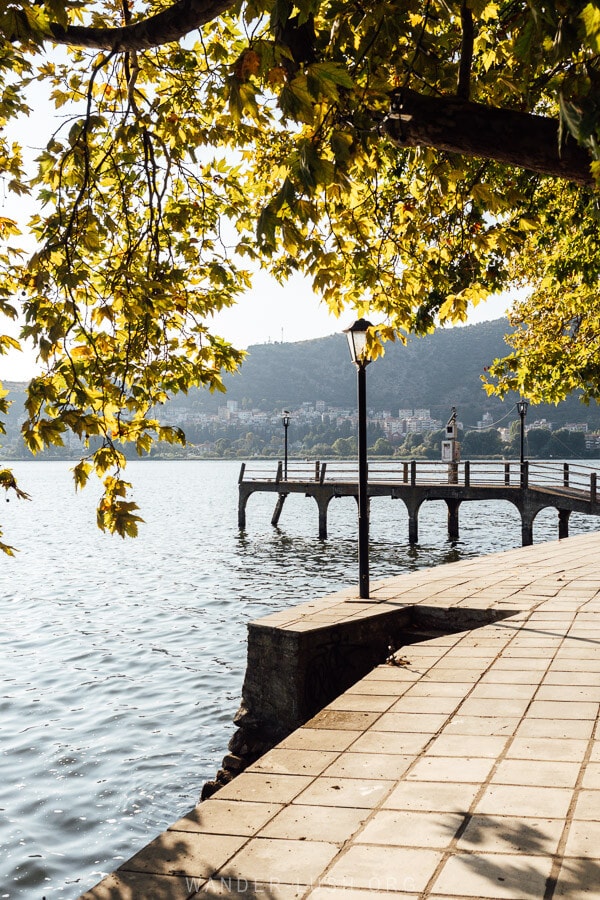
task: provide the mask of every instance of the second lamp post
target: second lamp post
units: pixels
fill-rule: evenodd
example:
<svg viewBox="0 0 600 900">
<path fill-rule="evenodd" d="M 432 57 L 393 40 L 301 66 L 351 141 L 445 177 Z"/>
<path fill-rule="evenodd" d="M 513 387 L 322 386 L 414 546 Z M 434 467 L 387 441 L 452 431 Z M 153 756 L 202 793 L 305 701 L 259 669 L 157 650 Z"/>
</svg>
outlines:
<svg viewBox="0 0 600 900">
<path fill-rule="evenodd" d="M 523 468 L 524 458 L 524 447 L 525 425 L 525 420 L 529 404 L 528 400 L 522 397 L 516 404 L 520 419 L 520 459 L 521 469 Z"/>
<path fill-rule="evenodd" d="M 290 421 L 290 414 L 288 410 L 283 410 L 282 418 L 282 422 L 284 429 L 284 480 L 287 481 L 288 473 L 288 429 Z"/>
<path fill-rule="evenodd" d="M 369 599 L 369 510 L 368 487 L 367 446 L 366 374 L 365 369 L 371 360 L 366 356 L 367 331 L 371 323 L 362 318 L 343 332 L 347 335 L 352 362 L 357 366 L 358 418 L 358 553 L 359 561 L 359 595 L 361 599 Z"/>
</svg>

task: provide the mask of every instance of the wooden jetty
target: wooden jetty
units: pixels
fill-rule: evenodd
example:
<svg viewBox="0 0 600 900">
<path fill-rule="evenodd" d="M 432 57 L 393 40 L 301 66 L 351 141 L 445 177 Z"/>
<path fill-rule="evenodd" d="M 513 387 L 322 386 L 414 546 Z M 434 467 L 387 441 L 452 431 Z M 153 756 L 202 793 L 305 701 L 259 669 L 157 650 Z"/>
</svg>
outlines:
<svg viewBox="0 0 600 900">
<path fill-rule="evenodd" d="M 447 507 L 449 540 L 459 540 L 459 510 L 461 503 L 471 501 L 502 500 L 514 504 L 521 516 L 522 546 L 533 544 L 533 523 L 539 512 L 549 506 L 558 512 L 558 538 L 568 537 L 570 514 L 576 512 L 600 516 L 600 504 L 597 497 L 597 469 L 577 464 L 548 461 L 466 461 L 458 463 L 413 460 L 404 462 L 388 461 L 369 465 L 368 498 L 386 496 L 404 501 L 408 515 L 410 544 L 418 544 L 418 520 L 420 507 L 425 501 L 444 500 Z M 271 523 L 277 526 L 286 498 L 293 493 L 302 494 L 315 499 L 318 509 L 319 537 L 325 539 L 327 535 L 327 511 L 332 498 L 354 497 L 358 503 L 358 473 L 356 464 L 337 462 L 288 462 L 285 470 L 281 461 L 276 464 L 242 464 L 238 484 L 239 490 L 238 521 L 240 529 L 246 528 L 246 508 L 248 499 L 254 492 L 270 492 L 278 495 Z"/>
</svg>

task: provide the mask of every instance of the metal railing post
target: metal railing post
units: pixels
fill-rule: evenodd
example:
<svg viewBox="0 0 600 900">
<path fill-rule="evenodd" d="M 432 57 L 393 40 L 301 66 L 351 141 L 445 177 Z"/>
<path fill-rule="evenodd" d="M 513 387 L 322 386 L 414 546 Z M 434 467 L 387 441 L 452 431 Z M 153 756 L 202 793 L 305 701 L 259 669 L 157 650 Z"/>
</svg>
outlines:
<svg viewBox="0 0 600 900">
<path fill-rule="evenodd" d="M 283 470 L 283 466 L 282 461 L 278 461 L 278 464 L 276 478 L 276 483 L 278 483 L 282 480 Z"/>
<path fill-rule="evenodd" d="M 416 461 L 412 460 L 410 464 L 411 476 L 411 486 L 415 486 L 416 484 Z"/>
<path fill-rule="evenodd" d="M 505 462 L 504 467 L 504 482 L 505 486 L 509 486 L 510 484 L 510 471 L 511 467 L 509 462 Z"/>
<path fill-rule="evenodd" d="M 564 462 L 563 467 L 563 486 L 565 487 L 569 487 L 569 464 Z"/>
<path fill-rule="evenodd" d="M 597 501 L 597 473 L 593 471 L 590 475 L 590 501 L 595 504 Z"/>
<path fill-rule="evenodd" d="M 464 481 L 465 487 L 470 487 L 470 461 L 466 460 L 464 464 Z"/>
</svg>

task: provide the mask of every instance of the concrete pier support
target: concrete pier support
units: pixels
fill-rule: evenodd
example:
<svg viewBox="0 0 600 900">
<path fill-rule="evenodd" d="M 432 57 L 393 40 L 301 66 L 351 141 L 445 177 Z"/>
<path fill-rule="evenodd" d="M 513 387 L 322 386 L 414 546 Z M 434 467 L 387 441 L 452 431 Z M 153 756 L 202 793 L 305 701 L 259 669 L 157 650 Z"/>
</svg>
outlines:
<svg viewBox="0 0 600 900">
<path fill-rule="evenodd" d="M 448 539 L 451 541 L 459 541 L 459 509 L 461 502 L 460 500 L 452 499 L 446 499 L 446 503 L 448 511 Z"/>
<path fill-rule="evenodd" d="M 246 526 L 246 506 L 248 498 L 253 491 L 243 490 L 243 485 L 240 485 L 238 497 L 238 526 L 240 530 L 245 530 Z"/>
<path fill-rule="evenodd" d="M 324 493 L 320 493 L 315 497 L 318 507 L 318 511 L 319 521 L 318 525 L 319 529 L 319 538 L 325 540 L 327 537 L 327 515 L 329 503 L 332 498 L 331 496 Z"/>
<path fill-rule="evenodd" d="M 414 545 L 418 543 L 418 508 L 413 511 L 409 510 L 408 529 L 408 534 L 409 544 Z"/>
<path fill-rule="evenodd" d="M 522 547 L 533 545 L 533 518 L 522 512 L 522 524 L 521 528 L 522 534 Z"/>
<path fill-rule="evenodd" d="M 571 512 L 571 510 L 563 509 L 558 509 L 558 535 L 559 539 L 568 538 L 569 534 L 569 523 Z"/>
<path fill-rule="evenodd" d="M 284 503 L 288 495 L 287 493 L 280 493 L 277 500 L 271 521 L 272 526 L 276 527 L 278 524 L 280 518 Z"/>
</svg>

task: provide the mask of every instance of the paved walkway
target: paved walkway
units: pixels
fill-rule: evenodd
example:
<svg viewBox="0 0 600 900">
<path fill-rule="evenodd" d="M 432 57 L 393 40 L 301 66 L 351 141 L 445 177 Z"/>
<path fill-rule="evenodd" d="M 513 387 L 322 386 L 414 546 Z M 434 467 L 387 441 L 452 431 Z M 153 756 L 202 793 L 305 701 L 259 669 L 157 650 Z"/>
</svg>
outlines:
<svg viewBox="0 0 600 900">
<path fill-rule="evenodd" d="M 454 900 L 468 898 L 544 899 L 600 897 L 600 534 L 590 534 L 422 571 L 374 584 L 373 596 L 377 603 L 496 609 L 515 613 L 494 624 L 400 648 L 394 665 L 381 665 L 216 794 L 190 812 L 86 894 L 83 900 L 184 900 L 205 894 L 249 900 L 339 900 Z M 368 613 L 367 605 L 347 591 L 268 618 L 267 622 L 298 628 Z"/>
</svg>

